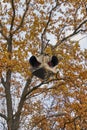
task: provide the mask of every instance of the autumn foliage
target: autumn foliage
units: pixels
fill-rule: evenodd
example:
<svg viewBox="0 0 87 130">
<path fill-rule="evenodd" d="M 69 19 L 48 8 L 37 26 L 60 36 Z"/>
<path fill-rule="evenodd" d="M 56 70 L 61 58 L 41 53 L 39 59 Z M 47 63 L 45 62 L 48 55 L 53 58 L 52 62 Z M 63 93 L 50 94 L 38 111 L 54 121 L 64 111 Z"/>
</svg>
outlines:
<svg viewBox="0 0 87 130">
<path fill-rule="evenodd" d="M 87 130 L 87 49 L 81 50 L 79 43 L 82 37 L 87 33 L 87 0 L 81 1 L 83 0 L 23 0 L 1 0 L 0 3 L 0 123 L 4 129 L 13 130 L 63 130 Z M 50 58 L 52 55 L 61 56 L 62 58 L 57 67 L 58 73 L 50 76 L 46 79 L 42 80 L 32 75 L 30 68 L 29 59 L 32 54 L 37 56 L 42 54 L 48 54 Z"/>
</svg>

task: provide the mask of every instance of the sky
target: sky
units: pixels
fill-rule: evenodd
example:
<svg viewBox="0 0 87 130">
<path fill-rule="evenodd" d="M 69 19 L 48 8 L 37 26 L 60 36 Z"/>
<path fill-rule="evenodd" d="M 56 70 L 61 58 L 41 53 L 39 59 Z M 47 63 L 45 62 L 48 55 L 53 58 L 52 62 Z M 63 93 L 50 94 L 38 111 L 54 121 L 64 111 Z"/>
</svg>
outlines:
<svg viewBox="0 0 87 130">
<path fill-rule="evenodd" d="M 87 49 L 87 35 L 84 39 L 80 40 L 80 42 L 79 43 L 82 50 Z"/>
<path fill-rule="evenodd" d="M 82 50 L 87 49 L 87 34 L 81 35 L 83 34 L 79 34 L 75 36 L 71 39 L 75 40 L 75 38 L 78 42 L 79 41 L 80 46 Z"/>
<path fill-rule="evenodd" d="M 83 35 L 79 34 L 77 35 L 72 37 L 72 40 L 80 41 L 79 42 L 81 49 L 82 50 L 87 49 L 87 34 Z M 52 34 L 47 34 L 47 37 L 49 41 L 50 39 L 49 43 L 53 45 L 57 44 L 56 43 L 56 40 L 55 36 L 51 35 Z"/>
</svg>

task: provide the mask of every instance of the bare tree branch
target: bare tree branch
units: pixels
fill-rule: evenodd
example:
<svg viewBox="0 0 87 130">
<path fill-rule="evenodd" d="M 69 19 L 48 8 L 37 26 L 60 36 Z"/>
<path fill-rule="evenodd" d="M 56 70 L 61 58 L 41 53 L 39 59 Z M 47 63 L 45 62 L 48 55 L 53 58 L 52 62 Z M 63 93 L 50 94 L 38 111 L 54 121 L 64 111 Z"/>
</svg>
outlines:
<svg viewBox="0 0 87 130">
<path fill-rule="evenodd" d="M 23 25 L 24 20 L 29 7 L 29 5 L 31 1 L 32 0 L 27 1 L 29 2 L 26 1 L 26 8 L 22 17 L 21 21 L 19 25 L 13 33 L 14 33 L 20 29 Z"/>
<path fill-rule="evenodd" d="M 65 112 L 60 111 L 55 114 L 49 115 L 48 114 L 47 118 L 56 117 L 63 116 L 67 114 L 67 112 L 63 111 Z"/>
<path fill-rule="evenodd" d="M 56 117 L 64 116 L 68 113 L 64 112 L 58 112 L 58 113 L 50 115 L 48 115 L 44 117 L 40 120 L 33 126 L 32 130 L 40 123 L 46 119 L 49 118 L 47 119 L 51 118 Z"/>
<path fill-rule="evenodd" d="M 8 118 L 12 119 L 13 112 L 12 103 L 12 99 L 10 90 L 11 84 L 11 70 L 8 70 L 6 74 L 6 79 L 5 88 L 6 100 L 7 106 L 7 110 Z"/>
<path fill-rule="evenodd" d="M 77 8 L 76 8 L 74 12 L 75 12 L 74 15 L 75 15 L 74 18 L 74 23 L 76 24 L 77 23 L 76 19 L 78 15 L 78 12 L 81 6 L 81 4 L 79 4 Z M 74 31 L 76 28 L 76 26 L 74 26 Z"/>
<path fill-rule="evenodd" d="M 81 23 L 80 24 L 73 32 L 74 33 L 72 33 L 65 37 L 57 44 L 52 48 L 55 48 L 61 44 L 61 43 L 74 36 L 80 32 L 84 32 L 87 31 L 87 29 L 85 30 L 81 29 L 81 28 L 87 21 L 87 19 L 85 20 Z"/>
<path fill-rule="evenodd" d="M 30 78 L 31 77 L 28 78 L 23 91 L 21 98 L 19 103 L 18 110 L 15 114 L 14 116 L 16 121 L 18 117 L 19 119 L 20 117 L 21 111 L 25 101 L 26 100 L 28 95 L 38 88 L 42 85 L 46 83 L 44 82 L 42 82 L 38 85 L 32 88 L 32 89 L 28 91 L 29 86 L 31 82 L 32 77 Z"/>
<path fill-rule="evenodd" d="M 29 95 L 31 93 L 45 83 L 43 82 L 40 83 L 40 84 L 34 87 L 28 92 L 26 93 L 25 97 Z"/>
<path fill-rule="evenodd" d="M 51 17 L 54 10 L 59 6 L 57 1 L 56 0 L 56 5 L 53 7 L 49 13 L 49 15 L 48 20 L 44 29 L 41 36 L 42 45 L 41 46 L 41 54 L 43 54 L 44 48 L 44 36 L 46 33 L 48 27 L 51 20 Z"/>
<path fill-rule="evenodd" d="M 75 30 L 74 32 L 76 33 L 77 31 L 77 34 L 79 30 L 87 21 L 87 19 L 85 20 L 81 23 L 80 24 Z"/>
<path fill-rule="evenodd" d="M 4 87 L 6 87 L 6 82 L 5 82 L 3 77 L 1 77 L 1 82 Z"/>
<path fill-rule="evenodd" d="M 64 129 L 66 125 L 73 122 L 81 117 L 79 116 L 74 117 L 71 121 L 69 121 L 65 122 L 64 127 Z"/>
<path fill-rule="evenodd" d="M 17 118 L 18 116 L 19 114 L 19 117 L 24 103 L 26 99 L 27 94 L 26 94 L 28 90 L 29 86 L 31 82 L 32 77 L 29 77 L 26 82 L 24 89 L 22 93 L 22 95 L 19 103 L 18 110 L 14 116 Z"/>
<path fill-rule="evenodd" d="M 59 87 L 65 83 L 63 82 L 58 85 L 54 87 L 47 88 L 43 89 L 44 90 L 39 93 L 40 94 L 35 94 L 32 96 L 32 92 L 38 88 L 42 85 L 51 83 L 52 82 L 59 81 L 63 81 L 67 80 L 68 76 L 67 78 L 57 78 L 49 80 L 47 80 L 41 83 L 33 88 L 29 91 L 28 91 L 26 95 L 26 99 L 30 98 L 30 97 L 34 97 L 41 94 L 42 93 L 46 92 L 53 89 L 57 89 Z M 30 93 L 31 95 L 29 95 Z"/>
<path fill-rule="evenodd" d="M 15 15 L 15 9 L 14 4 L 14 0 L 11 0 L 11 4 L 13 12 L 12 20 L 11 20 L 10 33 L 11 33 L 14 23 Z"/>
<path fill-rule="evenodd" d="M 7 120 L 7 116 L 3 115 L 5 114 L 0 113 L 0 117 L 5 118 L 3 119 Z"/>
</svg>

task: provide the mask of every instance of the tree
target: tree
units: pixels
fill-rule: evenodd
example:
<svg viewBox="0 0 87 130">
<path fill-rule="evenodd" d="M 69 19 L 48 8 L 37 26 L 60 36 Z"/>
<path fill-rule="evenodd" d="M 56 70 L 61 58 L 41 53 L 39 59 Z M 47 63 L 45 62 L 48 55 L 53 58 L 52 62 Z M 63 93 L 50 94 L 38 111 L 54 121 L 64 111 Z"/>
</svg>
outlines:
<svg viewBox="0 0 87 130">
<path fill-rule="evenodd" d="M 8 130 L 16 130 L 20 129 L 29 130 L 44 130 L 42 129 L 51 130 L 57 130 L 61 129 L 74 130 L 86 130 L 87 126 L 87 64 L 87 50 L 83 51 L 79 48 L 78 40 L 76 41 L 71 40 L 72 36 L 79 34 L 84 35 L 87 31 L 87 10 L 86 3 L 87 5 L 87 0 L 83 1 L 79 0 L 75 1 L 67 0 L 69 1 L 61 0 L 52 0 L 48 1 L 42 0 L 23 0 L 25 1 L 17 0 L 2 0 L 0 3 L 0 65 L 0 77 L 1 81 L 0 88 L 0 100 L 1 104 L 0 113 L 1 121 Z M 63 59 L 58 66 L 59 74 L 51 76 L 47 79 L 43 81 L 37 78 L 32 75 L 29 69 L 30 66 L 28 60 L 31 54 L 36 55 L 42 54 L 45 53 L 50 55 L 48 56 L 57 55 L 62 55 Z M 52 38 L 56 41 L 54 45 L 52 42 Z"/>
</svg>

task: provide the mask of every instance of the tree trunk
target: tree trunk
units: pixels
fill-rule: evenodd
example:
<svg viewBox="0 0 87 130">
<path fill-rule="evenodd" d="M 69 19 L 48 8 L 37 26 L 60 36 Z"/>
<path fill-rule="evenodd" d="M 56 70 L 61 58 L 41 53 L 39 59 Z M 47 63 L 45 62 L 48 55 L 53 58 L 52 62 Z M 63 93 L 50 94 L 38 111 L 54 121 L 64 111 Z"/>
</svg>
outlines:
<svg viewBox="0 0 87 130">
<path fill-rule="evenodd" d="M 20 121 L 20 117 L 21 116 L 17 117 L 14 119 L 13 120 L 12 129 L 10 130 L 18 130 L 19 129 Z"/>
</svg>

